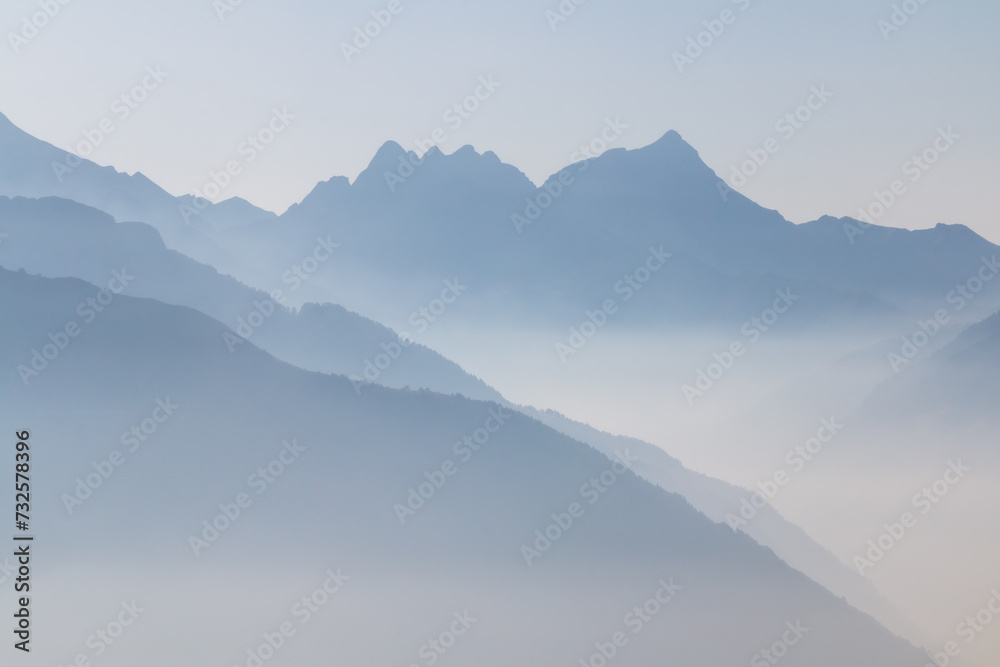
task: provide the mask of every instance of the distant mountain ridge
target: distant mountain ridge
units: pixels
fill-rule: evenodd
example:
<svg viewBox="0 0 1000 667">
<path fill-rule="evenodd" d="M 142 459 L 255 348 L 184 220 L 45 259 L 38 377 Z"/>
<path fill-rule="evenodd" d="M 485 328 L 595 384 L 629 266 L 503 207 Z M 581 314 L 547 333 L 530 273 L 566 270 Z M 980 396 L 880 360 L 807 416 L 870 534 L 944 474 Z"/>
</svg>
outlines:
<svg viewBox="0 0 1000 667">
<path fill-rule="evenodd" d="M 239 198 L 228 199 L 216 204 L 187 195 L 175 198 L 141 173 L 129 175 L 80 157 L 33 137 L 17 127 L 0 112 L 0 195 L 37 198 L 55 196 L 71 199 L 107 212 L 118 221 L 143 221 L 155 226 L 169 245 L 203 261 L 238 263 L 213 244 L 208 237 L 213 230 L 257 221 L 276 220 L 275 214 L 258 208 Z"/>
<path fill-rule="evenodd" d="M 244 339 L 286 361 L 311 370 L 357 376 L 359 383 L 377 380 L 386 386 L 422 388 L 492 400 L 500 399 L 499 394 L 443 357 L 420 345 L 408 346 L 388 367 L 375 369 L 377 376 L 365 378 L 367 366 L 384 353 L 383 346 L 396 345 L 400 337 L 391 330 L 333 304 L 308 304 L 297 311 L 284 307 L 282 293 L 292 294 L 298 277 L 288 271 L 289 282 L 276 281 L 274 290 L 258 291 L 166 247 L 156 230 L 142 223 L 115 223 L 109 215 L 70 201 L 52 198 L 35 200 L 0 197 L 0 233 L 7 233 L 9 242 L 0 246 L 0 265 L 54 278 L 75 277 L 100 285 L 113 270 L 128 266 L 137 277 L 128 290 L 130 295 L 154 298 L 164 303 L 193 308 L 228 326 L 233 333 L 219 342 L 223 349 L 239 350 Z"/>
<path fill-rule="evenodd" d="M 435 149 L 420 158 L 391 141 L 385 145 L 353 184 L 340 177 L 320 184 L 303 200 L 274 221 L 226 231 L 220 243 L 243 254 L 299 236 L 328 231 L 352 247 L 350 274 L 372 283 L 385 276 L 440 275 L 457 270 L 492 298 L 512 292 L 511 308 L 536 298 L 538 313 L 548 313 L 567 302 L 576 310 L 593 304 L 601 291 L 649 245 L 661 246 L 701 268 L 684 268 L 672 278 L 679 291 L 664 287 L 657 299 L 661 312 L 681 313 L 680 318 L 699 318 L 697 311 L 677 308 L 687 284 L 714 285 L 698 298 L 716 310 L 744 283 L 769 277 L 839 293 L 849 300 L 872 299 L 896 309 L 918 313 L 974 274 L 982 258 L 995 256 L 999 248 L 962 225 L 943 225 L 927 230 L 909 231 L 866 225 L 860 237 L 845 232 L 859 221 L 826 217 L 798 226 L 733 191 L 720 188 L 721 180 L 673 130 L 652 145 L 634 150 L 612 149 L 598 157 L 568 166 L 536 188 L 525 176 L 490 153 L 480 155 L 467 146 L 448 156 Z M 364 299 L 392 299 L 384 285 Z"/>
<path fill-rule="evenodd" d="M 84 161 L 78 169 L 91 180 L 64 190 L 40 179 L 46 159 L 59 151 L 0 121 L 0 163 L 0 191 L 16 198 L 0 200 L 0 223 L 14 223 L 0 253 L 5 265 L 51 276 L 78 275 L 97 285 L 110 265 L 133 259 L 154 278 L 135 294 L 205 312 L 228 327 L 253 312 L 254 306 L 318 238 L 329 239 L 344 251 L 314 277 L 318 290 L 296 292 L 297 301 L 254 334 L 253 343 L 297 367 L 326 372 L 361 372 L 398 337 L 392 330 L 348 311 L 370 306 L 400 313 L 411 312 L 456 277 L 471 288 L 458 304 L 464 318 L 493 326 L 499 321 L 525 327 L 572 323 L 610 293 L 621 276 L 638 269 L 654 247 L 672 257 L 642 293 L 642 306 L 624 310 L 614 323 L 619 329 L 661 331 L 673 326 L 725 332 L 773 301 L 776 290 L 791 290 L 802 299 L 781 326 L 818 337 L 856 325 L 891 349 L 896 331 L 907 332 L 946 302 L 951 291 L 973 279 L 984 261 L 994 261 L 997 247 L 960 224 L 910 231 L 871 226 L 854 238 L 844 231 L 858 221 L 825 217 L 799 226 L 720 185 L 720 179 L 674 131 L 649 146 L 635 150 L 613 149 L 596 158 L 570 165 L 538 187 L 495 155 L 465 147 L 448 156 L 435 149 L 421 158 L 388 141 L 356 181 L 332 177 L 279 217 L 239 199 L 213 206 L 198 224 L 177 223 L 176 213 L 190 198 L 173 198 L 139 174 L 128 176 Z M 932 423 L 948 410 L 933 412 L 944 396 L 952 416 L 970 405 L 959 390 L 971 369 L 980 372 L 973 418 L 990 408 L 995 337 L 988 325 L 967 331 L 946 353 L 948 361 L 878 387 L 867 406 L 904 395 Z M 437 353 L 416 346 L 405 354 L 421 358 L 413 367 L 404 360 L 375 375 L 375 381 L 394 387 L 418 386 L 503 402 L 498 393 Z M 824 560 L 833 560 L 805 536 L 791 536 L 780 517 L 754 535 L 786 557 L 796 548 L 802 570 L 837 591 L 852 588 L 873 610 L 880 602 Z M 643 476 L 666 489 L 682 492 L 712 519 L 737 488 L 704 485 L 664 453 Z M 541 421 L 604 451 L 613 438 L 550 414 Z M 66 199 L 89 198 L 90 205 L 114 209 L 117 222 L 64 200 L 24 201 L 54 188 Z M 983 296 L 956 319 L 959 326 L 995 309 L 995 298 Z M 61 225 L 66 238 L 46 249 L 46 237 Z M 180 252 L 246 283 L 191 262 Z M 16 152 L 32 156 L 20 171 Z M 915 380 L 926 373 L 931 379 L 914 389 Z M 151 221 L 157 234 L 136 220 Z M 18 251 L 34 252 L 20 261 Z"/>
<path fill-rule="evenodd" d="M 173 197 L 140 174 L 129 176 L 84 160 L 60 181 L 51 167 L 71 154 L 29 136 L 0 115 L 0 195 L 34 197 L 61 196 L 104 210 L 120 221 L 140 220 L 156 226 L 168 246 L 256 285 L 275 269 L 269 258 L 291 243 L 329 233 L 352 250 L 336 280 L 370 283 L 364 296 L 344 294 L 340 301 L 350 307 L 365 300 L 392 298 L 379 280 L 423 275 L 430 286 L 456 271 L 477 283 L 479 293 L 495 297 L 508 293 L 513 304 L 531 295 L 540 314 L 551 310 L 554 298 L 589 308 L 608 279 L 628 265 L 625 258 L 654 243 L 707 268 L 717 283 L 774 277 L 844 293 L 851 300 L 868 297 L 905 310 L 918 310 L 973 274 L 982 257 L 996 254 L 998 247 L 958 224 L 913 232 L 867 225 L 862 236 L 852 237 L 843 229 L 858 221 L 826 217 L 798 226 L 729 189 L 677 132 L 671 131 L 649 146 L 632 150 L 614 148 L 597 157 L 568 166 L 537 187 L 521 172 L 489 152 L 481 154 L 468 145 L 447 156 L 435 147 L 420 157 L 391 141 L 384 144 L 353 183 L 339 176 L 319 184 L 301 201 L 279 217 L 236 198 L 204 208 L 194 220 L 185 220 L 179 207 L 193 205 L 193 197 Z M 704 299 L 717 302 L 730 299 L 735 287 L 720 285 Z M 680 294 L 664 287 L 657 300 L 676 311 Z M 685 284 L 705 279 L 686 270 L 677 277 Z"/>
</svg>

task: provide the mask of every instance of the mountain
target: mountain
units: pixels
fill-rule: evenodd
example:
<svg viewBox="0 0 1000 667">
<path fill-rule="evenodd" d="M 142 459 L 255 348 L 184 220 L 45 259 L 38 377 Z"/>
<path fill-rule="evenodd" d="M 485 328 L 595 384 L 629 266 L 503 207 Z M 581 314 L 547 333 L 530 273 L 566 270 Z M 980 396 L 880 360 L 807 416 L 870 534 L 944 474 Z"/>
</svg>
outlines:
<svg viewBox="0 0 1000 667">
<path fill-rule="evenodd" d="M 10 241 L 0 247 L 0 266 L 53 278 L 74 277 L 101 286 L 117 271 L 135 276 L 126 293 L 194 309 L 236 330 L 269 297 L 165 247 L 155 230 L 140 223 L 116 223 L 105 214 L 70 201 L 52 198 L 37 200 L 0 198 L 0 230 Z M 612 459 L 617 449 L 631 448 L 640 458 L 634 469 L 641 477 L 669 491 L 680 494 L 713 521 L 725 522 L 726 514 L 737 510 L 747 491 L 689 471 L 661 449 L 638 440 L 612 437 L 555 413 L 513 405 L 496 392 L 449 361 L 420 346 L 407 347 L 389 367 L 369 377 L 384 386 L 423 388 L 497 402 L 532 416 L 556 430 L 591 445 Z M 400 340 L 394 332 L 332 304 L 308 304 L 296 312 L 275 304 L 273 314 L 250 336 L 250 342 L 282 360 L 307 370 L 361 377 L 365 371 L 363 360 L 375 360 L 387 345 Z M 768 507 L 746 532 L 796 568 L 914 642 L 920 636 L 906 625 L 867 584 Z M 236 336 L 229 334 L 229 347 L 238 348 Z"/>
<path fill-rule="evenodd" d="M 946 386 L 915 385 L 925 359 L 1000 303 L 995 289 L 981 289 L 997 248 L 964 227 L 951 224 L 916 232 L 858 225 L 856 220 L 825 218 L 798 226 L 726 189 L 676 133 L 634 152 L 622 149 L 568 167 L 539 188 L 494 156 L 466 148 L 450 156 L 431 151 L 423 161 L 388 143 L 355 183 L 333 178 L 279 218 L 235 220 L 199 231 L 216 248 L 183 250 L 265 292 L 322 239 L 344 252 L 288 297 L 288 305 L 310 315 L 314 302 L 337 303 L 407 333 L 420 310 L 433 307 L 449 284 L 465 286 L 418 339 L 490 382 L 515 402 L 542 404 L 611 432 L 626 432 L 659 445 L 690 467 L 738 486 L 712 489 L 691 475 L 673 477 L 675 460 L 651 459 L 646 477 L 665 488 L 682 490 L 710 517 L 731 506 L 739 487 L 752 487 L 782 465 L 784 453 L 813 434 L 816 420 L 833 413 L 851 424 L 824 462 L 812 468 L 775 507 L 807 532 L 805 540 L 781 520 L 778 538 L 761 521 L 756 537 L 831 589 L 847 594 L 857 584 L 826 557 L 848 563 L 894 519 L 893 512 L 912 495 L 914 479 L 934 480 L 950 457 L 985 451 L 980 478 L 963 486 L 957 503 L 943 507 L 923 535 L 909 540 L 896 554 L 919 552 L 901 566 L 862 573 L 926 631 L 968 612 L 997 552 L 990 540 L 966 532 L 959 519 L 969 492 L 989 497 L 992 475 L 988 394 L 974 395 L 963 409 L 961 388 L 979 357 L 960 373 L 942 365 Z M 895 377 L 884 359 L 944 308 L 952 321 L 907 372 Z M 913 396 L 912 404 L 893 399 L 895 413 L 876 423 L 859 410 L 872 390 L 871 406 L 883 395 Z M 932 578 L 943 562 L 962 575 L 961 594 Z M 795 306 L 773 328 L 767 314 L 783 292 Z M 868 591 L 850 594 L 852 602 L 887 620 Z M 309 369 L 318 362 L 273 344 L 275 354 Z M 569 361 L 553 352 L 553 344 L 568 340 L 580 354 Z M 228 325 L 241 315 L 204 301 Z M 751 350 L 737 361 L 726 356 L 735 340 Z M 580 339 L 587 322 L 603 332 L 592 341 Z M 604 319 L 596 310 L 610 298 L 618 307 Z M 851 503 L 838 498 L 844 483 L 857 490 Z M 579 439 L 606 443 L 604 433 L 578 435 Z M 707 386 L 695 402 L 686 391 L 693 385 Z M 941 544 L 962 544 L 961 554 L 942 551 Z M 923 590 L 912 589 L 913 579 L 933 579 Z M 991 387 L 988 363 L 977 382 Z M 744 333 L 754 318 L 768 323 L 750 333 Z M 947 609 L 926 601 L 948 597 Z M 942 411 L 936 391 L 952 402 Z M 964 428 L 948 433 L 947 418 Z M 427 382 L 414 372 L 415 387 Z"/>
<path fill-rule="evenodd" d="M 872 616 L 890 630 L 916 644 L 923 642 L 922 633 L 863 577 L 854 570 L 845 566 L 834 554 L 820 546 L 799 527 L 789 522 L 770 505 L 754 508 L 752 517 L 745 521 L 745 502 L 754 492 L 690 470 L 660 448 L 634 438 L 610 435 L 569 419 L 551 410 L 541 411 L 529 407 L 514 406 L 521 412 L 562 433 L 589 445 L 611 458 L 619 451 L 628 449 L 637 459 L 631 470 L 639 477 L 671 493 L 676 493 L 714 522 L 733 525 L 760 544 L 770 549 L 785 562 L 860 610 Z"/>
<path fill-rule="evenodd" d="M 105 214 L 70 201 L 52 198 L 37 200 L 0 198 L 0 230 L 10 241 L 0 247 L 0 266 L 53 278 L 74 277 L 101 286 L 118 270 L 135 275 L 126 293 L 195 309 L 234 329 L 270 297 L 164 247 L 156 231 L 140 223 L 116 223 Z M 469 376 L 453 363 L 420 346 L 408 347 L 394 363 L 373 379 L 383 386 L 423 388 L 497 402 L 536 418 L 556 430 L 591 445 L 612 459 L 616 450 L 629 447 L 640 456 L 635 471 L 645 479 L 669 491 L 680 494 L 712 520 L 723 523 L 726 513 L 739 509 L 739 501 L 748 492 L 692 472 L 658 448 L 638 440 L 614 438 L 554 413 L 513 405 L 476 378 Z M 361 376 L 365 373 L 362 360 L 374 360 L 382 351 L 381 345 L 399 341 L 396 333 L 332 304 L 308 304 L 297 312 L 277 306 L 265 325 L 253 331 L 250 341 L 278 358 L 306 370 Z M 785 561 L 913 641 L 919 636 L 896 617 L 867 585 L 769 508 L 746 532 L 773 550 Z"/>
<path fill-rule="evenodd" d="M 994 581 L 1000 549 L 1000 532 L 982 529 L 992 521 L 1000 498 L 1000 456 L 996 399 L 1000 385 L 1000 313 L 972 325 L 952 325 L 933 336 L 935 346 L 921 348 L 900 340 L 857 352 L 811 380 L 788 387 L 783 396 L 772 396 L 754 406 L 752 417 L 731 425 L 733 432 L 796 432 L 808 408 L 796 409 L 791 396 L 807 405 L 835 405 L 845 430 L 806 463 L 798 489 L 791 487 L 774 502 L 777 509 L 845 563 L 849 563 L 924 632 L 925 641 L 940 648 L 952 640 L 955 626 L 941 622 L 981 608 Z M 962 657 L 971 665 L 988 665 L 1000 646 L 995 636 L 987 636 L 972 646 L 962 643 Z M 841 401 L 813 402 L 819 393 L 805 394 L 804 389 L 823 385 Z M 779 434 L 774 446 L 755 448 L 758 456 L 781 461 L 768 452 L 787 448 Z M 900 356 L 915 355 L 894 372 L 890 355 Z M 783 422 L 781 429 L 766 428 L 768 419 Z M 915 326 L 908 334 L 909 341 L 926 330 Z"/>
<path fill-rule="evenodd" d="M 141 220 L 154 226 L 172 248 L 178 249 L 195 258 L 232 270 L 239 270 L 240 262 L 223 251 L 209 238 L 214 231 L 257 221 L 276 220 L 275 214 L 258 208 L 239 198 L 231 198 L 216 204 L 187 195 L 180 197 L 172 196 L 140 173 L 129 175 L 108 167 L 103 167 L 31 136 L 17 127 L 4 115 L 0 113 L 0 195 L 36 198 L 55 196 L 73 200 L 107 212 L 120 222 Z"/>
<path fill-rule="evenodd" d="M 0 114 L 0 195 L 68 198 L 110 213 L 118 221 L 144 221 L 156 227 L 168 246 L 255 285 L 284 267 L 285 253 L 318 236 L 330 235 L 351 251 L 326 282 L 337 303 L 392 324 L 382 311 L 403 310 L 440 282 L 457 274 L 476 285 L 469 307 L 479 316 L 497 313 L 484 302 L 502 302 L 504 312 L 551 320 L 601 303 L 623 275 L 641 267 L 651 246 L 676 255 L 669 285 L 652 284 L 654 322 L 716 321 L 736 315 L 725 308 L 730 301 L 751 298 L 762 302 L 775 282 L 803 289 L 818 311 L 892 317 L 895 308 L 916 313 L 941 301 L 949 291 L 969 280 L 998 247 L 960 225 L 940 225 L 933 230 L 904 231 L 827 217 L 798 226 L 729 189 L 675 131 L 635 151 L 618 148 L 566 167 L 537 188 L 524 174 L 492 153 L 480 154 L 467 145 L 449 156 L 434 148 L 421 158 L 391 141 L 385 144 L 353 184 L 340 177 L 319 184 L 304 200 L 278 217 L 236 198 L 208 206 L 189 197 L 173 197 L 140 174 L 130 176 L 71 155 L 20 130 Z M 74 164 L 68 172 L 52 166 Z"/>
<path fill-rule="evenodd" d="M 455 397 L 374 387 L 358 396 L 346 378 L 303 372 L 253 348 L 235 356 L 218 348 L 224 326 L 193 310 L 117 294 L 91 317 L 78 307 L 101 294 L 93 285 L 72 279 L 53 280 L 0 270 L 0 384 L 3 428 L 30 429 L 34 469 L 47 480 L 31 519 L 46 529 L 45 547 L 37 558 L 35 606 L 62 629 L 38 651 L 42 661 L 80 652 L 83 638 L 126 604 L 146 615 L 102 664 L 130 665 L 144 652 L 158 663 L 247 661 L 249 651 L 278 646 L 283 660 L 302 665 L 328 664 L 330 651 L 343 661 L 402 662 L 429 650 L 465 663 L 541 665 L 590 659 L 595 652 L 617 655 L 616 664 L 644 665 L 668 655 L 679 663 L 719 667 L 754 659 L 764 651 L 788 652 L 782 664 L 821 667 L 845 664 L 910 667 L 921 662 L 921 654 L 739 533 L 708 520 L 678 497 L 651 486 L 597 452 L 501 406 Z M 408 515 L 397 509 L 418 489 L 427 497 Z M 454 445 L 466 436 L 482 445 L 465 458 Z M 23 381 L 18 367 L 30 364 L 40 347 L 37 375 Z"/>
<path fill-rule="evenodd" d="M 653 144 L 637 150 L 612 149 L 596 158 L 569 165 L 539 187 L 491 153 L 480 155 L 467 146 L 448 156 L 435 149 L 420 158 L 390 141 L 352 185 L 342 178 L 321 183 L 306 198 L 275 221 L 229 230 L 219 242 L 238 255 L 318 233 L 331 233 L 352 250 L 344 272 L 331 282 L 344 302 L 356 305 L 372 301 L 395 304 L 415 296 L 392 287 L 405 278 L 422 288 L 455 272 L 477 286 L 476 300 L 503 303 L 503 311 L 537 319 L 579 311 L 603 300 L 622 276 L 642 266 L 652 246 L 674 254 L 669 282 L 659 275 L 650 288 L 657 322 L 719 321 L 730 301 L 755 297 L 761 301 L 772 285 L 751 286 L 773 280 L 802 289 L 818 310 L 890 315 L 894 308 L 914 312 L 940 301 L 950 290 L 974 276 L 984 258 L 994 257 L 998 248 L 962 225 L 941 225 L 931 230 L 907 231 L 867 225 L 856 220 L 825 218 L 798 226 L 729 189 L 675 131 Z M 343 286 L 349 274 L 368 286 L 362 293 Z M 700 308 L 685 302 L 694 284 Z M 484 304 L 476 317 L 496 312 Z"/>
<path fill-rule="evenodd" d="M 932 424 L 939 430 L 961 433 L 967 428 L 982 430 L 998 426 L 994 400 L 1000 390 L 1000 311 L 964 329 L 945 345 L 928 356 L 919 365 L 906 364 L 905 370 L 884 383 L 869 397 L 862 409 L 865 418 L 874 421 L 892 420 L 914 433 Z"/>
<path fill-rule="evenodd" d="M 8 236 L 0 248 L 0 265 L 49 277 L 75 277 L 103 286 L 116 271 L 127 271 L 133 278 L 126 293 L 198 310 L 227 326 L 232 331 L 218 341 L 220 348 L 236 352 L 251 343 L 294 365 L 311 370 L 358 377 L 357 386 L 374 380 L 386 386 L 424 388 L 485 399 L 499 399 L 497 392 L 421 344 L 402 346 L 398 335 L 384 326 L 332 304 L 308 304 L 295 311 L 285 306 L 285 294 L 293 294 L 304 282 L 290 268 L 275 277 L 268 291 L 258 291 L 166 247 L 155 229 L 141 223 L 117 223 L 107 214 L 67 200 L 52 198 L 38 200 L 0 197 L 0 232 Z M 317 250 L 331 263 L 339 261 L 338 248 L 327 249 L 314 238 L 295 265 Z M 395 356 L 382 368 L 387 348 Z"/>
</svg>

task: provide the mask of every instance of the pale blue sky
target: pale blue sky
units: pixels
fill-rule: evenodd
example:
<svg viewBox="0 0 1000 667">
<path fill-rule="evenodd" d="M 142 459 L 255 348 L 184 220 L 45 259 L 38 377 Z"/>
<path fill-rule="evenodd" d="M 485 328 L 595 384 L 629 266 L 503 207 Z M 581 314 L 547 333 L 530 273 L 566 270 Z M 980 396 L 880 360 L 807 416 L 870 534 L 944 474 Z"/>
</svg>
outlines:
<svg viewBox="0 0 1000 667">
<path fill-rule="evenodd" d="M 390 1 L 245 0 L 221 21 L 210 0 L 145 1 L 72 0 L 15 54 L 8 34 L 21 31 L 22 17 L 39 11 L 38 0 L 7 0 L 0 9 L 0 111 L 31 133 L 69 150 L 110 111 L 111 102 L 141 81 L 145 67 L 158 65 L 170 75 L 90 156 L 124 171 L 140 170 L 175 194 L 191 192 L 230 159 L 243 160 L 237 149 L 248 133 L 266 126 L 274 107 L 288 107 L 296 120 L 223 191 L 279 212 L 302 197 L 319 181 L 338 174 L 354 178 L 384 141 L 392 138 L 409 148 L 439 127 L 446 129 L 445 153 L 470 143 L 479 151 L 492 150 L 539 182 L 569 162 L 578 146 L 598 136 L 606 118 L 620 117 L 629 127 L 614 146 L 641 147 L 675 128 L 722 177 L 769 137 L 779 138 L 781 148 L 740 190 L 798 223 L 826 214 L 853 215 L 896 178 L 907 179 L 908 190 L 881 221 L 914 229 L 942 222 L 964 223 L 1000 243 L 995 198 L 1000 150 L 1000 4 L 992 0 L 927 0 L 899 31 L 884 40 L 876 21 L 890 18 L 893 2 L 866 0 L 816 3 L 787 0 L 683 0 L 671 2 L 588 0 L 553 31 L 544 12 L 558 8 L 558 0 L 479 2 L 400 0 L 401 13 L 348 64 L 339 45 Z M 950 126 L 962 137 L 917 183 L 910 183 L 901 166 L 914 153 L 932 145 L 939 127 Z M 697 60 L 679 72 L 672 55 L 727 8 L 734 19 Z M 790 139 L 776 132 L 774 122 L 809 99 L 810 87 L 824 85 L 834 96 Z M 478 77 L 491 75 L 502 84 L 458 129 L 452 130 L 441 115 L 476 89 Z"/>
</svg>

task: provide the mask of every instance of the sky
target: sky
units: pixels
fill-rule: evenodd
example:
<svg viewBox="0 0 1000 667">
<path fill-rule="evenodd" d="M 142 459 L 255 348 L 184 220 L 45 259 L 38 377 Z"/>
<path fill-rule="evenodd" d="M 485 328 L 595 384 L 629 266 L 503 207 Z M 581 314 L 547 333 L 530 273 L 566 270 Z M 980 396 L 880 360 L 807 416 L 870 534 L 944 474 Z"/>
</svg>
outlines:
<svg viewBox="0 0 1000 667">
<path fill-rule="evenodd" d="M 313 0 L 148 0 L 7 0 L 0 8 L 0 111 L 32 135 L 77 153 L 88 134 L 97 145 L 85 157 L 125 172 L 141 171 L 173 194 L 202 193 L 213 176 L 225 183 L 215 200 L 238 196 L 280 213 L 330 176 L 357 177 L 385 141 L 395 140 L 409 150 L 436 144 L 447 154 L 466 144 L 495 153 L 539 183 L 578 157 L 580 146 L 642 148 L 673 128 L 696 148 L 705 162 L 739 191 L 796 222 L 873 210 L 880 224 L 914 229 L 959 222 L 1000 244 L 1000 224 L 993 199 L 1000 152 L 1000 4 L 992 0 L 848 0 L 820 3 L 785 0 L 574 0 L 510 0 L 502 3 L 447 0 L 393 0 L 321 2 Z M 609 120 L 623 130 L 609 144 L 598 141 Z M 234 174 L 220 176 L 231 162 Z"/>
</svg>

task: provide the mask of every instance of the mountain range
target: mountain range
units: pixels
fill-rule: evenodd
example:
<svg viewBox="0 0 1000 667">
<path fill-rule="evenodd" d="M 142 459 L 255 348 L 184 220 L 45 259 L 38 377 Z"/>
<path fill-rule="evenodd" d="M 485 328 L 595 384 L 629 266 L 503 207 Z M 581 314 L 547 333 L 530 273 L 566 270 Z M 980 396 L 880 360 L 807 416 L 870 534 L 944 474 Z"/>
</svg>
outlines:
<svg viewBox="0 0 1000 667">
<path fill-rule="evenodd" d="M 260 571 L 274 558 L 288 559 L 280 580 L 305 584 L 333 554 L 361 581 L 334 618 L 352 631 L 336 639 L 343 655 L 369 658 L 374 628 L 398 625 L 417 648 L 429 622 L 476 603 L 497 623 L 466 648 L 476 664 L 550 664 L 571 654 L 586 660 L 621 623 L 614 621 L 657 580 L 681 583 L 667 626 L 637 638 L 619 660 L 638 665 L 669 654 L 692 664 L 719 665 L 753 659 L 798 622 L 821 626 L 788 653 L 787 664 L 922 664 L 919 652 L 890 633 L 928 645 L 926 628 L 969 607 L 980 593 L 966 586 L 945 612 L 923 608 L 954 589 L 953 581 L 928 586 L 924 598 L 905 584 L 948 561 L 982 581 L 1000 547 L 977 530 L 989 512 L 969 505 L 995 487 L 992 402 L 997 378 L 1000 296 L 992 286 L 997 247 L 960 224 L 910 232 L 828 217 L 797 226 L 727 187 L 675 131 L 641 150 L 616 149 L 563 169 L 539 186 L 495 155 L 465 147 L 448 156 L 434 148 L 421 158 L 388 141 L 356 181 L 333 177 L 279 216 L 234 198 L 217 204 L 171 195 L 145 178 L 84 161 L 24 133 L 0 115 L 0 259 L 4 313 L 5 420 L 34 414 L 53 449 L 44 460 L 61 489 L 70 489 L 107 455 L 109 441 L 168 395 L 186 408 L 155 437 L 157 448 L 74 515 L 54 492 L 44 503 L 56 545 L 110 571 L 133 563 L 160 564 L 185 585 L 149 594 L 173 612 L 161 632 L 190 632 L 179 602 L 198 585 L 214 592 L 203 619 L 239 614 L 239 594 L 226 568 Z M 911 484 L 957 456 L 976 457 L 976 473 L 935 519 L 934 531 L 901 547 L 912 556 L 906 566 L 855 573 L 853 557 L 892 515 Z M 289 438 L 307 442 L 315 456 L 295 483 L 268 492 L 250 530 L 235 530 L 192 561 L 184 535 L 241 489 L 242 461 L 263 461 Z M 734 521 L 789 448 L 832 413 L 850 424 L 825 461 L 805 472 L 813 501 L 801 503 L 794 488 L 746 521 Z M 629 470 L 577 523 L 595 516 L 588 528 L 566 533 L 564 553 L 526 566 L 523 546 L 568 506 L 587 479 L 619 461 L 628 450 Z M 452 445 L 496 411 L 512 415 L 496 436 L 494 464 L 438 475 Z M 124 274 L 128 286 L 74 338 L 59 334 L 101 286 Z M 602 332 L 569 367 L 550 342 L 589 323 Z M 552 411 L 570 385 L 619 421 L 588 420 L 587 409 Z M 441 497 L 403 522 L 407 491 L 442 478 Z M 696 409 L 683 399 L 713 361 L 725 369 Z M 820 501 L 854 475 L 862 487 L 850 505 Z M 428 589 L 447 592 L 457 608 L 422 609 Z M 974 557 L 955 559 L 932 546 L 942 534 Z M 751 354 L 724 361 L 732 340 L 743 341 Z M 238 653 L 208 641 L 217 660 L 238 660 Z M 563 630 L 541 633 L 550 618 L 567 619 Z M 411 660 L 391 643 L 382 660 Z M 725 459 L 714 476 L 701 473 L 712 459 Z M 959 530 L 948 514 L 979 520 Z M 53 557 L 52 566 L 68 574 L 74 563 Z M 672 393 L 651 392 L 643 372 Z M 244 629 L 222 623 L 236 645 Z M 83 605 L 85 587 L 73 586 L 75 605 Z M 281 592 L 262 592 L 281 611 Z M 700 591 L 681 612 L 686 590 Z M 317 654 L 301 648 L 302 665 Z"/>
</svg>

